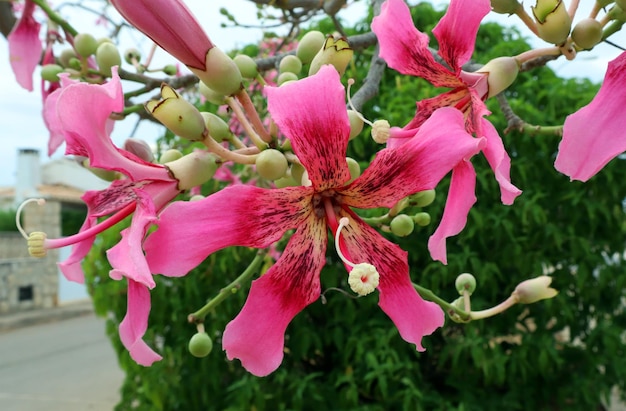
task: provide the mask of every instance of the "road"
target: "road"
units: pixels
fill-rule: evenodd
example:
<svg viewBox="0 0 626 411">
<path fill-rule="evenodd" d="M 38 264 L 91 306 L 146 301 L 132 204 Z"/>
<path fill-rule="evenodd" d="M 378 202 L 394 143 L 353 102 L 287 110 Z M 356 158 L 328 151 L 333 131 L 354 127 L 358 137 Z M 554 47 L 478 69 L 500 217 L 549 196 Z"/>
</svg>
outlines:
<svg viewBox="0 0 626 411">
<path fill-rule="evenodd" d="M 0 411 L 111 411 L 119 399 L 118 391 L 123 379 L 123 374 L 117 364 L 117 359 L 104 331 L 104 321 L 91 314 L 67 320 L 22 328 L 6 333 L 0 333 Z"/>
</svg>

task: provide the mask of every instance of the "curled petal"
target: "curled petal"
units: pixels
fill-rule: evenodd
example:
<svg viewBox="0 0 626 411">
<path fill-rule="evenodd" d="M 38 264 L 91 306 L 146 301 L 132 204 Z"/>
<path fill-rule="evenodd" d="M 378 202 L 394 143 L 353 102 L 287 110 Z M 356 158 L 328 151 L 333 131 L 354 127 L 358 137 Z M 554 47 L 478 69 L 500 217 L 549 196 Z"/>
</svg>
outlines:
<svg viewBox="0 0 626 411">
<path fill-rule="evenodd" d="M 33 91 L 33 73 L 41 58 L 43 48 L 42 43 L 39 37 L 40 25 L 33 17 L 35 5 L 32 1 L 26 0 L 21 17 L 7 37 L 9 50 L 10 63 L 18 84 L 29 91 Z"/>
<path fill-rule="evenodd" d="M 626 51 L 609 63 L 603 84 L 591 103 L 566 118 L 563 130 L 563 136 L 555 163 L 555 168 L 560 172 L 568 176 L 573 180 L 587 181 L 599 171 L 612 159 L 626 150 L 626 139 L 623 134 L 626 129 L 626 117 L 623 112 L 623 108 L 626 104 L 626 89 L 624 85 L 626 78 Z"/>
<path fill-rule="evenodd" d="M 151 307 L 150 296 L 150 291 L 143 285 L 130 279 L 128 280 L 127 303 L 127 312 L 119 327 L 120 338 L 123 344 L 130 353 L 131 358 L 139 364 L 145 366 L 149 366 L 163 358 L 154 351 L 143 341 L 143 337 L 147 329 L 148 323 L 148 319 Z"/>
<path fill-rule="evenodd" d="M 397 201 L 413 193 L 434 188 L 443 177 L 459 163 L 479 152 L 484 144 L 484 140 L 471 137 L 466 131 L 462 112 L 452 108 L 442 108 L 434 113 L 420 128 L 415 137 L 408 139 L 406 143 L 397 148 L 381 150 L 371 164 L 358 179 L 341 192 L 345 197 L 345 204 L 360 208 L 392 207 Z"/>
<path fill-rule="evenodd" d="M 62 125 L 57 113 L 57 106 L 58 100 L 64 88 L 71 84 L 78 83 L 78 80 L 71 79 L 66 75 L 62 75 L 60 78 L 60 88 L 58 88 L 50 94 L 48 96 L 44 101 L 43 116 L 44 121 L 49 131 L 48 151 L 48 155 L 51 156 L 65 140 Z"/>
<path fill-rule="evenodd" d="M 312 214 L 291 238 L 285 250 L 275 265 L 265 274 L 253 282 L 248 298 L 242 310 L 235 319 L 228 324 L 224 331 L 222 344 L 228 358 L 241 360 L 243 367 L 253 374 L 259 376 L 265 376 L 277 369 L 283 359 L 285 330 L 292 319 L 305 307 L 317 299 L 320 294 L 319 274 L 325 262 L 325 256 L 327 237 L 325 222 Z"/>
<path fill-rule="evenodd" d="M 461 161 L 453 170 L 448 196 L 442 218 L 440 223 L 434 234 L 429 238 L 428 247 L 432 258 L 441 262 L 447 265 L 446 240 L 447 238 L 458 234 L 465 227 L 470 209 L 476 201 L 475 193 L 476 175 L 473 167 L 469 161 Z"/>
<path fill-rule="evenodd" d="M 149 235 L 144 244 L 147 259 L 151 272 L 171 276 L 182 276 L 202 262 L 207 256 L 216 251 L 229 246 L 241 246 L 264 248 L 277 241 L 288 230 L 298 227 L 311 213 L 311 188 L 298 187 L 268 190 L 252 186 L 236 185 L 217 192 L 202 200 L 191 202 L 176 202 L 168 206 L 159 216 L 158 229 Z"/>
<path fill-rule="evenodd" d="M 82 267 L 82 261 L 91 249 L 92 245 L 95 240 L 95 237 L 90 237 L 74 244 L 72 246 L 70 254 L 64 261 L 57 264 L 60 270 L 67 280 L 82 284 L 84 283 L 84 273 Z M 88 215 L 80 229 L 81 232 L 86 230 L 97 224 L 97 218 L 88 214 Z"/>
<path fill-rule="evenodd" d="M 339 79 L 339 75 L 333 66 L 325 65 L 316 75 L 279 87 L 267 87 L 268 109 L 281 130 L 290 140 L 295 153 L 307 171 L 314 188 L 319 191 L 340 185 L 351 179 L 345 157 L 350 129 L 347 111 L 345 107 L 345 91 Z"/>
</svg>

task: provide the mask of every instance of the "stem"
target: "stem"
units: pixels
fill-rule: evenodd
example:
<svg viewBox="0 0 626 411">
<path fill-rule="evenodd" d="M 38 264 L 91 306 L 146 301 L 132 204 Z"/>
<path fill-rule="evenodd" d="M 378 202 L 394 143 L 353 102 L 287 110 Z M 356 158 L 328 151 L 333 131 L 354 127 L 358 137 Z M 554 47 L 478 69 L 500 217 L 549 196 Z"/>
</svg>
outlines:
<svg viewBox="0 0 626 411">
<path fill-rule="evenodd" d="M 530 30 L 536 35 L 538 34 L 537 28 L 534 20 L 530 17 L 521 4 L 518 8 L 515 12 L 515 13 Z"/>
<path fill-rule="evenodd" d="M 517 296 L 512 295 L 501 303 L 491 308 L 484 310 L 471 312 L 469 313 L 470 319 L 475 320 L 487 318 L 503 312 L 514 305 L 517 304 L 518 300 Z"/>
<path fill-rule="evenodd" d="M 549 56 L 553 55 L 557 56 L 561 54 L 561 51 L 559 47 L 547 47 L 549 48 L 536 49 L 527 51 L 520 54 L 514 57 L 520 65 L 531 60 L 544 56 Z"/>
<path fill-rule="evenodd" d="M 579 5 L 579 0 L 572 0 L 569 7 L 568 12 L 569 15 L 571 20 L 575 19 L 574 18 Z"/>
<path fill-rule="evenodd" d="M 72 36 L 76 36 L 79 32 L 75 29 L 65 20 L 53 10 L 49 6 L 46 0 L 33 0 L 33 3 L 37 4 L 46 14 L 50 20 L 62 27 L 64 31 Z"/>
<path fill-rule="evenodd" d="M 216 154 L 223 159 L 228 161 L 232 161 L 236 163 L 243 164 L 255 164 L 258 154 L 252 155 L 245 155 L 232 152 L 216 142 L 210 135 L 202 141 L 208 150 Z"/>
<path fill-rule="evenodd" d="M 430 290 L 418 285 L 419 284 L 412 283 L 417 292 L 426 300 L 434 302 L 448 312 L 452 311 L 458 315 L 464 322 L 473 318 L 470 314 L 450 304 L 436 295 Z"/>
<path fill-rule="evenodd" d="M 244 110 L 249 117 L 251 122 L 253 126 L 257 131 L 263 141 L 269 144 L 272 140 L 270 133 L 266 130 L 250 97 L 246 91 L 242 88 L 235 96 L 242 106 L 243 106 Z"/>
<path fill-rule="evenodd" d="M 236 100 L 231 97 L 227 97 L 226 102 L 231 109 L 232 109 L 240 123 L 248 135 L 253 144 L 261 150 L 267 147 L 267 145 L 256 132 L 253 126 L 249 121 L 241 107 Z"/>
<path fill-rule="evenodd" d="M 209 312 L 221 303 L 229 296 L 233 294 L 241 288 L 241 284 L 248 281 L 258 270 L 268 250 L 259 250 L 253 260 L 240 276 L 225 287 L 221 289 L 217 296 L 216 296 L 201 308 L 188 316 L 188 321 L 192 323 L 197 323 L 202 322 Z"/>
</svg>

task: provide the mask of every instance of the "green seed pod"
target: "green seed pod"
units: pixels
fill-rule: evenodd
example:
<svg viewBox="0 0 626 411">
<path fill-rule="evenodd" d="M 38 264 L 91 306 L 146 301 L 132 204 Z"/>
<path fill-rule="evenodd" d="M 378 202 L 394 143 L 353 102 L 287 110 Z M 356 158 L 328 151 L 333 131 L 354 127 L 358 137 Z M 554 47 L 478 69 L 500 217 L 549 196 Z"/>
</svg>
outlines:
<svg viewBox="0 0 626 411">
<path fill-rule="evenodd" d="M 297 75 L 291 72 L 286 72 L 282 73 L 278 76 L 277 83 L 279 86 L 292 81 L 297 81 L 298 79 Z"/>
<path fill-rule="evenodd" d="M 111 68 L 115 66 L 121 66 L 121 57 L 119 52 L 116 46 L 111 43 L 106 42 L 98 46 L 96 53 L 96 61 L 98 65 L 100 72 L 104 75 L 108 77 L 112 76 Z"/>
<path fill-rule="evenodd" d="M 138 49 L 134 48 L 129 48 L 124 51 L 124 61 L 129 64 L 134 64 L 140 61 L 141 59 L 141 53 Z"/>
<path fill-rule="evenodd" d="M 96 53 L 98 47 L 98 43 L 96 39 L 92 35 L 88 33 L 79 33 L 74 39 L 74 48 L 77 54 L 83 57 L 88 57 Z"/>
<path fill-rule="evenodd" d="M 296 52 L 296 55 L 300 60 L 303 64 L 309 64 L 320 50 L 324 44 L 325 40 L 325 37 L 323 33 L 319 31 L 310 31 L 304 35 L 298 44 Z"/>
<path fill-rule="evenodd" d="M 350 125 L 350 134 L 349 139 L 351 140 L 360 134 L 364 126 L 364 122 L 360 115 L 356 111 L 352 110 L 348 110 L 348 114 Z"/>
<path fill-rule="evenodd" d="M 234 61 L 238 68 L 243 78 L 254 79 L 258 74 L 258 70 L 256 62 L 249 56 L 241 54 L 234 57 Z"/>
<path fill-rule="evenodd" d="M 179 150 L 173 149 L 169 149 L 164 152 L 161 156 L 159 160 L 159 163 L 163 164 L 174 161 L 184 156 L 183 155 Z"/>
<path fill-rule="evenodd" d="M 399 214 L 392 219 L 390 226 L 391 232 L 395 235 L 400 237 L 404 237 L 409 235 L 413 232 L 415 225 L 413 219 L 409 216 L 405 214 Z"/>
<path fill-rule="evenodd" d="M 41 76 L 43 80 L 51 82 L 58 82 L 59 80 L 58 74 L 62 73 L 65 70 L 61 66 L 54 64 L 47 64 L 41 67 Z"/>
<path fill-rule="evenodd" d="M 455 283 L 455 287 L 461 296 L 465 292 L 463 291 L 468 291 L 470 295 L 475 291 L 476 287 L 476 279 L 472 274 L 468 273 L 462 273 L 456 278 Z"/>
<path fill-rule="evenodd" d="M 302 67 L 302 63 L 298 57 L 294 55 L 287 55 L 280 60 L 279 67 L 279 72 L 282 73 L 289 72 L 293 73 L 297 75 L 300 74 Z"/>
<path fill-rule="evenodd" d="M 208 112 L 201 112 L 200 114 L 202 115 L 205 121 L 206 128 L 209 130 L 209 134 L 212 138 L 218 142 L 226 141 L 231 138 L 232 134 L 228 125 L 224 120 L 215 114 Z"/>
<path fill-rule="evenodd" d="M 189 342 L 188 348 L 191 354 L 196 357 L 201 358 L 205 357 L 212 351 L 213 345 L 211 338 L 209 337 L 207 333 L 200 333 L 200 332 L 193 335 Z"/>
<path fill-rule="evenodd" d="M 266 179 L 274 181 L 284 176 L 288 168 L 288 163 L 283 153 L 274 149 L 266 149 L 259 154 L 256 160 L 256 170 L 260 176 Z"/>
<path fill-rule="evenodd" d="M 348 183 L 350 183 L 360 176 L 361 172 L 361 169 L 359 164 L 355 159 L 348 157 L 347 156 L 346 160 L 350 174 L 350 179 Z"/>
<path fill-rule="evenodd" d="M 603 32 L 601 23 L 594 19 L 590 18 L 586 18 L 578 22 L 572 30 L 571 36 L 576 45 L 584 49 L 591 49 L 601 41 Z"/>
</svg>

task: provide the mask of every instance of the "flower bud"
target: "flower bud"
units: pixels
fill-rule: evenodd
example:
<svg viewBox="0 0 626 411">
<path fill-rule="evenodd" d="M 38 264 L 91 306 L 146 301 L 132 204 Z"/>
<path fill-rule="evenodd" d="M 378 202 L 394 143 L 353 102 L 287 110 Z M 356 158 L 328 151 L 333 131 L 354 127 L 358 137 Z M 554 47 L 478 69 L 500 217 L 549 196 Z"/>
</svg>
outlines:
<svg viewBox="0 0 626 411">
<path fill-rule="evenodd" d="M 285 176 L 273 181 L 276 187 L 277 188 L 281 188 L 295 186 L 301 185 L 299 183 L 294 180 L 292 176 L 288 173 Z"/>
<path fill-rule="evenodd" d="M 469 323 L 471 320 L 471 318 L 465 319 L 467 320 L 462 319 L 457 313 L 452 310 L 448 311 L 449 318 L 453 321 L 457 323 Z M 459 297 L 450 303 L 451 305 L 460 310 L 465 310 L 465 304 L 464 299 L 463 297 Z"/>
<path fill-rule="evenodd" d="M 282 73 L 288 72 L 293 73 L 297 75 L 299 74 L 302 68 L 302 63 L 298 57 L 294 55 L 285 55 L 281 60 L 279 64 L 279 72 Z"/>
<path fill-rule="evenodd" d="M 99 45 L 96 52 L 96 61 L 99 68 L 100 73 L 108 77 L 112 76 L 111 69 L 112 67 L 121 65 L 121 57 L 118 50 L 116 46 L 111 43 L 106 42 Z"/>
<path fill-rule="evenodd" d="M 178 68 L 175 66 L 177 65 L 169 64 L 167 65 L 165 65 L 162 70 L 164 74 L 168 75 L 169 76 L 173 76 L 177 74 L 178 72 Z"/>
<path fill-rule="evenodd" d="M 88 33 L 80 33 L 75 36 L 74 41 L 74 48 L 77 54 L 83 57 L 88 57 L 96 53 L 98 47 L 98 43 L 96 39 L 92 35 Z"/>
<path fill-rule="evenodd" d="M 350 134 L 349 139 L 351 140 L 360 134 L 364 126 L 364 122 L 360 115 L 356 111 L 352 110 L 348 110 L 348 116 L 350 124 Z"/>
<path fill-rule="evenodd" d="M 91 167 L 90 163 L 88 158 L 84 159 L 81 163 L 82 166 L 94 175 L 102 180 L 111 182 L 120 178 L 120 173 L 116 171 L 112 170 L 107 170 L 99 168 Z"/>
<path fill-rule="evenodd" d="M 492 11 L 496 13 L 503 14 L 513 14 L 521 7 L 522 7 L 518 0 L 491 0 Z"/>
<path fill-rule="evenodd" d="M 199 84 L 199 90 L 203 97 L 209 102 L 217 105 L 221 105 L 225 104 L 226 96 L 223 94 L 217 92 L 209 87 L 201 81 Z"/>
<path fill-rule="evenodd" d="M 179 150 L 173 149 L 167 149 L 161 156 L 159 160 L 159 163 L 163 164 L 177 160 L 183 157 L 183 155 Z"/>
<path fill-rule="evenodd" d="M 124 143 L 123 148 L 127 151 L 135 155 L 145 161 L 150 162 L 154 162 L 154 155 L 148 143 L 143 140 L 136 138 L 128 138 Z"/>
<path fill-rule="evenodd" d="M 507 89 L 515 80 L 519 72 L 519 63 L 514 57 L 499 57 L 490 61 L 478 70 L 475 73 L 488 73 L 488 93 L 486 98 L 490 98 Z"/>
<path fill-rule="evenodd" d="M 124 51 L 124 61 L 129 64 L 134 64 L 140 61 L 141 59 L 141 53 L 138 49 L 134 48 L 129 48 Z"/>
<path fill-rule="evenodd" d="M 570 32 L 571 26 L 571 19 L 568 13 L 565 5 L 562 0 L 537 0 L 536 6 L 531 8 L 537 24 L 538 36 L 545 41 L 557 45 L 562 45 L 566 40 Z"/>
<path fill-rule="evenodd" d="M 171 87 L 164 83 L 161 85 L 161 94 L 163 99 L 159 101 L 155 100 L 148 101 L 145 105 L 146 109 L 160 122 L 177 135 L 183 138 L 194 141 L 199 141 L 204 140 L 208 133 L 204 119 L 196 107 L 183 98 Z"/>
<path fill-rule="evenodd" d="M 603 32 L 601 23 L 594 19 L 590 18 L 586 18 L 578 22 L 572 30 L 571 36 L 576 45 L 583 49 L 591 49 L 601 41 Z"/>
<path fill-rule="evenodd" d="M 298 183 L 298 185 L 302 184 L 303 177 L 305 173 L 305 169 L 301 164 L 297 163 L 292 163 L 290 170 L 291 175 L 294 180 Z"/>
<path fill-rule="evenodd" d="M 291 72 L 284 72 L 279 75 L 277 79 L 277 83 L 279 86 L 289 82 L 296 81 L 298 80 L 298 76 L 295 74 Z"/>
<path fill-rule="evenodd" d="M 276 180 L 284 176 L 288 168 L 288 163 L 284 154 L 277 150 L 273 149 L 266 149 L 259 154 L 256 160 L 256 169 L 260 176 L 269 180 Z"/>
<path fill-rule="evenodd" d="M 430 224 L 431 220 L 430 214 L 429 214 L 425 212 L 421 212 L 416 214 L 413 218 L 416 224 L 420 226 L 426 226 Z"/>
<path fill-rule="evenodd" d="M 476 279 L 472 274 L 468 273 L 462 273 L 456 278 L 455 283 L 455 287 L 461 296 L 464 294 L 464 291 L 468 291 L 470 295 L 475 291 L 476 287 Z"/>
<path fill-rule="evenodd" d="M 232 134 L 228 125 L 224 120 L 215 114 L 208 112 L 201 112 L 201 114 L 204 119 L 206 128 L 208 129 L 209 134 L 215 141 L 220 142 L 229 140 Z"/>
<path fill-rule="evenodd" d="M 205 357 L 212 351 L 213 345 L 212 341 L 208 334 L 204 332 L 198 332 L 192 336 L 189 342 L 188 348 L 191 354 L 196 357 L 201 358 Z"/>
<path fill-rule="evenodd" d="M 436 196 L 436 191 L 433 189 L 423 191 L 413 194 L 410 198 L 413 204 L 418 207 L 425 207 L 431 204 L 434 200 Z"/>
<path fill-rule="evenodd" d="M 214 47 L 208 50 L 206 57 L 206 62 L 204 70 L 189 66 L 189 69 L 203 82 L 211 89 L 226 96 L 230 96 L 242 89 L 242 75 L 234 61 L 230 57 L 217 47 Z"/>
<path fill-rule="evenodd" d="M 328 36 L 322 48 L 314 57 L 309 69 L 309 76 L 313 75 L 318 72 L 323 65 L 332 64 L 341 76 L 344 73 L 353 56 L 353 50 L 350 46 L 346 38 L 335 39 L 333 36 Z"/>
<path fill-rule="evenodd" d="M 215 173 L 218 167 L 216 156 L 211 153 L 205 151 L 197 150 L 178 159 L 164 164 L 172 176 L 178 180 L 178 190 L 186 190 L 198 186 L 210 180 Z"/>
<path fill-rule="evenodd" d="M 303 64 L 309 64 L 324 45 L 325 37 L 323 33 L 319 31 L 310 31 L 304 35 L 298 44 L 296 52 L 296 55 L 300 60 Z"/>
<path fill-rule="evenodd" d="M 70 63 L 70 59 L 75 58 L 77 57 L 76 53 L 74 49 L 65 49 L 61 51 L 58 60 L 62 67 L 68 68 Z"/>
<path fill-rule="evenodd" d="M 399 214 L 393 218 L 390 224 L 390 228 L 392 233 L 397 236 L 402 237 L 408 236 L 413 232 L 415 224 L 412 218 L 405 214 Z"/>
<path fill-rule="evenodd" d="M 350 183 L 360 176 L 361 172 L 361 169 L 359 164 L 355 159 L 348 157 L 347 156 L 346 160 L 350 174 L 351 179 L 347 182 Z"/>
<path fill-rule="evenodd" d="M 233 60 L 239 69 L 240 73 L 244 78 L 253 79 L 257 77 L 258 73 L 258 68 L 256 62 L 248 55 L 242 54 L 235 56 Z"/>
<path fill-rule="evenodd" d="M 558 294 L 558 291 L 549 287 L 552 281 L 552 277 L 548 276 L 541 276 L 521 282 L 514 290 L 513 295 L 517 297 L 517 301 L 522 304 L 530 304 L 545 299 L 552 298 Z"/>
<path fill-rule="evenodd" d="M 42 66 L 41 71 L 41 76 L 43 80 L 51 82 L 58 82 L 59 80 L 58 74 L 62 73 L 64 71 L 63 67 L 56 64 L 47 64 Z"/>
</svg>

